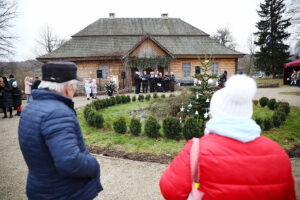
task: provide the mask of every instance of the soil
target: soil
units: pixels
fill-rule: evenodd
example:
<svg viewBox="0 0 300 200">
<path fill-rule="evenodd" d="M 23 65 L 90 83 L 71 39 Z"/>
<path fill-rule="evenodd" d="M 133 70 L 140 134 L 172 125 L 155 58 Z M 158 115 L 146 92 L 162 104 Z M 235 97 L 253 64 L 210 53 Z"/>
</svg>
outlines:
<svg viewBox="0 0 300 200">
<path fill-rule="evenodd" d="M 167 155 L 158 155 L 147 153 L 130 153 L 122 151 L 116 150 L 110 148 L 106 148 L 95 146 L 89 146 L 89 149 L 91 153 L 97 154 L 110 157 L 127 159 L 137 161 L 151 162 L 163 164 L 168 164 L 173 158 L 173 156 Z"/>
<path fill-rule="evenodd" d="M 300 158 L 300 145 L 298 144 L 296 145 L 290 149 L 288 150 L 285 151 L 288 153 L 288 154 L 290 158 Z"/>
</svg>

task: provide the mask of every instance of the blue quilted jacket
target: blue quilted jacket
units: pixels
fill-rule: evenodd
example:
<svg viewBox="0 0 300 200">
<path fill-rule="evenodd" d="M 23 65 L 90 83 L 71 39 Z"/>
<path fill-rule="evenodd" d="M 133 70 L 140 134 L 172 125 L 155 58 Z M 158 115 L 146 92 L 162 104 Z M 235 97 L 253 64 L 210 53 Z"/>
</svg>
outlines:
<svg viewBox="0 0 300 200">
<path fill-rule="evenodd" d="M 83 140 L 81 131 L 73 106 L 73 101 L 59 94 L 46 90 L 39 89 L 32 92 L 34 101 L 26 106 L 22 112 L 19 127 L 19 141 L 20 147 L 29 170 L 27 181 L 26 192 L 29 200 L 89 200 L 95 198 L 102 189 L 100 182 L 100 167 L 95 158 L 91 156 Z"/>
</svg>

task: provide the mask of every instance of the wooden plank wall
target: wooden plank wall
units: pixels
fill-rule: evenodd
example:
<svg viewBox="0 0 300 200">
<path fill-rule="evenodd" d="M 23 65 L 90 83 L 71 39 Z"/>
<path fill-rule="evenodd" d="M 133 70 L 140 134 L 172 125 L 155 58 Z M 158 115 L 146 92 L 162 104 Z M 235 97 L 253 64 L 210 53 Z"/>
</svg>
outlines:
<svg viewBox="0 0 300 200">
<path fill-rule="evenodd" d="M 152 41 L 148 39 L 147 39 L 131 53 L 131 56 L 146 57 L 164 56 L 167 54 L 158 46 Z"/>
</svg>

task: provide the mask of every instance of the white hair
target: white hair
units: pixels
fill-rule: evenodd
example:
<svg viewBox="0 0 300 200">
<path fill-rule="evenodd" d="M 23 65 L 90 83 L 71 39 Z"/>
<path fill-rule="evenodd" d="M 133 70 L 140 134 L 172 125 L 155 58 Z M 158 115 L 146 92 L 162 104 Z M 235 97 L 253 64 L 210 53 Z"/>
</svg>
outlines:
<svg viewBox="0 0 300 200">
<path fill-rule="evenodd" d="M 66 82 L 61 83 L 46 81 L 41 81 L 41 82 L 38 88 L 41 89 L 48 89 L 52 91 L 58 92 L 59 93 L 63 92 L 66 86 L 70 84 L 72 84 L 72 85 L 75 91 L 77 89 L 77 85 L 78 81 L 76 80 L 71 80 Z"/>
</svg>

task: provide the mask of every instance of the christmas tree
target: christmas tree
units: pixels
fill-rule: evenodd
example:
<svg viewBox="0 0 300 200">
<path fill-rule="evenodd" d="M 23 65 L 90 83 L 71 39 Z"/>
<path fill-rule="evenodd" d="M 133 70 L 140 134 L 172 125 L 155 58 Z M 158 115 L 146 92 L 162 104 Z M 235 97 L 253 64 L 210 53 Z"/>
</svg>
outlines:
<svg viewBox="0 0 300 200">
<path fill-rule="evenodd" d="M 180 110 L 179 117 L 182 122 L 186 117 L 192 117 L 199 120 L 208 120 L 209 118 L 208 114 L 209 112 L 209 107 L 211 98 L 213 94 L 218 88 L 218 83 L 217 78 L 218 80 L 218 75 L 216 74 L 211 74 L 211 67 L 213 60 L 211 57 L 207 58 L 206 57 L 204 61 L 199 58 L 199 61 L 201 69 L 201 73 L 199 74 L 195 74 L 194 79 L 194 86 L 190 89 L 193 95 L 192 96 L 189 100 L 189 101 L 183 104 Z"/>
<path fill-rule="evenodd" d="M 258 70 L 264 71 L 267 75 L 272 74 L 274 78 L 278 74 L 282 73 L 282 69 L 283 63 L 287 62 L 287 60 L 290 56 L 288 50 L 289 46 L 283 43 L 288 38 L 290 34 L 286 30 L 291 24 L 289 19 L 282 19 L 286 8 L 283 0 L 265 0 L 265 2 L 260 4 L 260 9 L 257 14 L 262 18 L 256 25 L 258 32 L 254 33 L 258 36 L 258 40 L 254 43 L 260 47 L 259 51 L 255 55 L 256 59 L 255 63 Z"/>
</svg>

